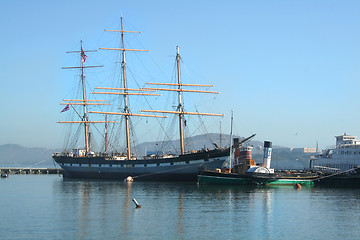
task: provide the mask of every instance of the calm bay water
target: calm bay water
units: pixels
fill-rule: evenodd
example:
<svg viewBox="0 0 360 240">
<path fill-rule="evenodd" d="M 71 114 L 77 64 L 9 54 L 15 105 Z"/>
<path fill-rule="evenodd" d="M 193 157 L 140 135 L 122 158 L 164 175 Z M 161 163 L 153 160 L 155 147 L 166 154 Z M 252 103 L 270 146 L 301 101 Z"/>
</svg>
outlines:
<svg viewBox="0 0 360 240">
<path fill-rule="evenodd" d="M 1 210 L 0 227 L 1 239 L 277 239 L 358 239 L 360 235 L 360 189 L 316 188 L 304 188 L 296 190 L 291 187 L 259 188 L 215 186 L 200 186 L 196 184 L 178 183 L 136 182 L 131 183 L 108 181 L 65 180 L 56 175 L 10 175 L 9 179 L 0 179 L 0 202 Z M 135 197 L 143 208 L 136 209 L 131 199 Z"/>
</svg>

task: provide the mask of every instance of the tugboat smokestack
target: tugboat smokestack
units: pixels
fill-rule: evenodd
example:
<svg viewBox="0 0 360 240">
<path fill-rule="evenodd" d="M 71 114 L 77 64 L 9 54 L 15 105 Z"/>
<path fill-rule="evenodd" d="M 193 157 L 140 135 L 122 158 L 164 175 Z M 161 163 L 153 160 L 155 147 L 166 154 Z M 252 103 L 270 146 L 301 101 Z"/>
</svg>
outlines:
<svg viewBox="0 0 360 240">
<path fill-rule="evenodd" d="M 272 146 L 272 142 L 268 141 L 264 141 L 264 152 L 263 163 L 263 167 L 270 169 L 268 168 L 270 168 L 271 160 Z"/>
</svg>

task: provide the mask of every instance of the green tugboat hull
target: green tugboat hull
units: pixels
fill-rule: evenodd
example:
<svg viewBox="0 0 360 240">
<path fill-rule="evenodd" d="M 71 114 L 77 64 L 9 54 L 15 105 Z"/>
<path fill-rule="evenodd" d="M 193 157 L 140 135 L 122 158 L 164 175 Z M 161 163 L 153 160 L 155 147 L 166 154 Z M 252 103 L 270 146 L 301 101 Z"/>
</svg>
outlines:
<svg viewBox="0 0 360 240">
<path fill-rule="evenodd" d="M 302 186 L 312 186 L 314 185 L 313 180 L 303 179 L 277 179 L 273 181 L 268 181 L 264 184 L 270 186 L 279 186 L 283 185 L 284 186 L 288 185 L 289 186 L 297 184 L 300 184 Z"/>
<path fill-rule="evenodd" d="M 250 179 L 241 178 L 225 177 L 208 176 L 204 175 L 200 175 L 199 174 L 198 179 L 199 184 L 210 184 L 229 185 L 247 185 L 251 183 Z"/>
<path fill-rule="evenodd" d="M 276 172 L 271 174 L 257 173 L 253 173 L 252 176 L 253 180 L 256 184 L 263 185 L 273 186 L 290 185 L 300 184 L 302 186 L 313 186 L 315 182 L 312 182 L 318 178 L 318 174 L 315 172 L 302 172 L 294 171 L 292 172 Z"/>
<path fill-rule="evenodd" d="M 259 173 L 247 174 L 227 173 L 223 172 L 207 171 L 202 171 L 198 176 L 198 180 L 199 184 L 238 185 L 254 185 L 277 186 L 290 186 L 298 184 L 302 186 L 314 186 L 314 180 L 318 177 L 316 173 L 285 173 L 265 174 Z"/>
<path fill-rule="evenodd" d="M 202 171 L 198 176 L 198 180 L 199 184 L 223 185 L 248 185 L 252 184 L 251 177 L 245 175 L 230 173 L 219 172 L 211 171 Z"/>
</svg>

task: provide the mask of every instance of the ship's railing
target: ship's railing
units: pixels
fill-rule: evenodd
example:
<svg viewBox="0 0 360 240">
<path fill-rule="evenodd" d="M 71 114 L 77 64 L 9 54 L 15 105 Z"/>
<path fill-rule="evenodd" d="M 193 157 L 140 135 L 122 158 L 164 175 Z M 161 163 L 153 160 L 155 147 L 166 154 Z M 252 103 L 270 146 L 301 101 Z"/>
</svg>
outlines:
<svg viewBox="0 0 360 240">
<path fill-rule="evenodd" d="M 338 168 L 333 168 L 319 165 L 315 165 L 314 164 L 313 169 L 321 171 L 332 172 L 338 172 L 341 170 Z"/>
<path fill-rule="evenodd" d="M 72 152 L 55 152 L 51 155 L 57 157 L 63 156 L 70 157 L 95 157 L 104 156 L 102 157 L 108 156 L 108 154 L 100 153 L 98 153 L 92 152 L 85 155 L 76 154 Z"/>
<path fill-rule="evenodd" d="M 360 144 L 341 144 L 337 145 L 337 148 L 342 148 L 340 149 L 345 148 L 360 148 Z"/>
<path fill-rule="evenodd" d="M 85 154 L 87 155 L 77 154 L 75 153 L 71 151 L 72 152 L 68 152 L 62 151 L 64 152 L 55 152 L 51 155 L 54 157 L 80 157 L 80 158 L 84 157 L 88 158 L 97 157 L 103 157 L 107 160 L 127 160 L 127 158 L 125 154 L 121 153 L 112 153 L 92 152 Z M 160 159 L 169 158 L 173 158 L 178 156 L 180 155 L 168 153 L 166 154 L 153 154 L 145 156 L 140 157 L 141 159 L 146 160 Z M 198 154 L 200 153 L 213 151 L 214 150 L 205 149 L 201 149 L 203 150 L 187 152 L 189 153 L 186 154 Z M 140 158 L 132 155 L 131 160 L 135 160 Z M 217 149 L 219 150 L 223 150 L 225 151 L 227 149 Z"/>
<path fill-rule="evenodd" d="M 62 152 L 55 152 L 51 155 L 54 157 L 55 155 L 55 157 L 64 156 L 69 156 L 70 153 Z"/>
</svg>

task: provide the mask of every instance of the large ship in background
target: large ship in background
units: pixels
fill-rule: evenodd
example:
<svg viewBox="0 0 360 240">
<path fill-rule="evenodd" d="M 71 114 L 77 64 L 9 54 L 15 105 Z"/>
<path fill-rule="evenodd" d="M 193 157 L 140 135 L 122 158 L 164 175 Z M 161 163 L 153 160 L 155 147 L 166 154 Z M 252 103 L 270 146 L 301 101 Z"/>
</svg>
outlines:
<svg viewBox="0 0 360 240">
<path fill-rule="evenodd" d="M 132 89 L 127 79 L 126 52 L 131 51 L 141 52 L 145 50 L 125 48 L 124 33 L 138 33 L 133 31 L 124 31 L 123 26 L 123 20 L 121 16 L 121 30 L 104 30 L 106 31 L 117 32 L 121 34 L 120 48 L 99 48 L 106 50 L 114 50 L 120 53 L 121 64 L 120 79 L 121 85 L 116 86 L 96 87 L 93 93 L 112 97 L 116 97 L 121 100 L 93 100 L 87 95 L 85 77 L 85 69 L 101 66 L 85 66 L 87 50 L 83 50 L 82 39 L 80 51 L 71 51 L 79 54 L 81 61 L 81 66 L 72 68 L 80 69 L 81 91 L 81 99 L 64 99 L 64 107 L 63 112 L 72 110 L 79 119 L 75 121 L 59 121 L 61 123 L 77 124 L 82 127 L 84 147 L 80 148 L 66 149 L 61 152 L 54 153 L 52 157 L 64 170 L 64 178 L 102 179 L 113 179 L 122 180 L 130 176 L 139 180 L 174 181 L 196 181 L 198 172 L 205 169 L 212 170 L 222 167 L 229 156 L 230 151 L 229 147 L 223 148 L 219 147 L 214 143 L 215 149 L 185 150 L 184 135 L 184 128 L 186 124 L 184 117 L 188 115 L 205 116 L 223 116 L 223 114 L 200 113 L 196 111 L 191 113 L 184 110 L 183 92 L 197 93 L 218 94 L 218 92 L 187 89 L 185 87 L 212 87 L 212 85 L 192 84 L 183 84 L 181 79 L 179 46 L 177 47 L 176 58 L 176 83 L 147 83 L 147 85 L 161 85 L 169 88 L 159 88 L 149 87 Z M 167 153 L 161 152 L 141 157 L 136 156 L 131 145 L 133 141 L 131 132 L 132 126 L 131 118 L 135 117 L 152 118 L 166 118 L 167 116 L 161 114 L 173 114 L 178 116 L 179 144 L 178 153 Z M 138 97 L 153 96 L 159 96 L 161 91 L 168 91 L 177 93 L 177 105 L 174 111 L 153 110 L 153 108 L 136 113 L 130 111 L 130 96 Z M 124 124 L 125 145 L 124 150 L 109 151 L 109 125 L 120 123 Z M 93 136 L 90 129 L 95 124 L 104 124 L 104 152 L 97 152 L 92 149 Z M 88 106 L 105 106 L 116 102 L 124 105 L 115 107 L 121 112 L 99 111 L 89 111 Z M 91 121 L 88 114 L 106 116 L 103 121 Z M 108 120 L 107 116 L 117 117 L 115 121 Z M 99 92 L 99 89 L 104 90 L 108 92 Z M 81 106 L 81 110 L 75 108 Z"/>
<path fill-rule="evenodd" d="M 336 187 L 360 187 L 360 140 L 356 139 L 358 137 L 345 134 L 336 137 L 336 146 L 332 148 L 326 150 L 321 154 L 311 157 L 310 162 L 310 168 L 318 171 L 322 173 L 322 176 L 317 179 L 314 183 L 319 186 Z"/>
<path fill-rule="evenodd" d="M 353 136 L 345 134 L 336 137 L 336 147 L 332 148 L 326 150 L 321 154 L 314 156 L 310 159 L 310 168 L 324 172 L 342 172 L 346 171 L 353 172 L 360 167 L 360 140 L 356 139 L 356 136 Z"/>
</svg>

